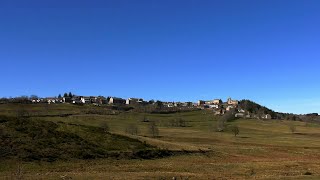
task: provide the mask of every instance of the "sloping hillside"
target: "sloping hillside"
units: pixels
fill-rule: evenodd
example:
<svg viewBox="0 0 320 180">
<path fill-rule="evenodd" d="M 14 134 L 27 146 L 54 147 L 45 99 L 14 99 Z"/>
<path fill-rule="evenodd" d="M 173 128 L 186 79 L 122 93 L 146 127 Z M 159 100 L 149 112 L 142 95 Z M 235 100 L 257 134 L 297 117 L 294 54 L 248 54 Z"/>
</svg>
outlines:
<svg viewBox="0 0 320 180">
<path fill-rule="evenodd" d="M 116 135 L 106 132 L 101 128 L 88 126 L 67 124 L 62 122 L 57 123 L 46 121 L 12 117 L 0 116 L 0 159 L 9 158 L 16 158 L 29 161 L 32 160 L 37 160 L 54 161 L 58 159 L 68 159 L 72 158 L 89 159 L 104 157 L 112 157 L 127 156 L 131 152 L 135 152 L 154 149 L 154 148 L 144 143 L 127 137 Z"/>
<path fill-rule="evenodd" d="M 275 111 L 272 110 L 266 107 L 256 103 L 250 100 L 241 100 L 239 103 L 239 107 L 251 113 L 256 114 L 269 114 L 274 117 L 276 117 L 277 116 Z"/>
</svg>

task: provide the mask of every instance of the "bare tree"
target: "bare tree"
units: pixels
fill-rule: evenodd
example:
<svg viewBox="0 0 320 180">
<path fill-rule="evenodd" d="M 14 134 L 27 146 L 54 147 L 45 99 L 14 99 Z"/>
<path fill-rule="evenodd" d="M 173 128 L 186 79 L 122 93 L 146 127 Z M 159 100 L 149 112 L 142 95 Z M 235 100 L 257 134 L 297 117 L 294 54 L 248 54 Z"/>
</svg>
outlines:
<svg viewBox="0 0 320 180">
<path fill-rule="evenodd" d="M 231 128 L 233 129 L 231 129 L 234 134 L 235 138 L 240 132 L 240 131 L 237 125 L 236 125 Z"/>
<path fill-rule="evenodd" d="M 150 122 L 149 128 L 150 134 L 153 136 L 151 137 L 155 137 L 159 136 L 159 130 L 155 122 L 156 121 L 152 121 L 153 122 Z"/>
<path fill-rule="evenodd" d="M 150 121 L 144 113 L 144 115 L 142 121 L 143 122 L 149 122 Z"/>
<path fill-rule="evenodd" d="M 25 179 L 24 175 L 23 166 L 21 161 L 19 161 L 17 167 L 16 171 L 11 175 L 11 178 L 14 179 L 20 180 Z"/>
<path fill-rule="evenodd" d="M 186 122 L 184 118 L 182 118 L 180 111 L 177 115 L 176 122 L 177 122 L 177 126 L 180 127 L 186 127 Z"/>
<path fill-rule="evenodd" d="M 234 110 L 231 110 L 229 111 L 219 118 L 217 122 L 217 131 L 221 132 L 225 130 L 227 120 L 228 121 L 230 121 L 235 119 L 235 114 Z"/>
<path fill-rule="evenodd" d="M 174 127 L 186 127 L 187 126 L 186 122 L 183 118 L 179 117 L 176 119 L 172 119 L 170 122 L 171 126 Z"/>
<path fill-rule="evenodd" d="M 292 134 L 293 133 L 296 131 L 296 127 L 292 122 L 290 125 L 289 123 L 289 128 Z"/>
<path fill-rule="evenodd" d="M 217 131 L 220 132 L 224 131 L 225 127 L 225 120 L 221 118 L 219 118 L 217 122 Z"/>
<path fill-rule="evenodd" d="M 105 133 L 109 132 L 110 130 L 110 128 L 107 122 L 102 122 L 101 125 L 101 127 Z"/>
</svg>

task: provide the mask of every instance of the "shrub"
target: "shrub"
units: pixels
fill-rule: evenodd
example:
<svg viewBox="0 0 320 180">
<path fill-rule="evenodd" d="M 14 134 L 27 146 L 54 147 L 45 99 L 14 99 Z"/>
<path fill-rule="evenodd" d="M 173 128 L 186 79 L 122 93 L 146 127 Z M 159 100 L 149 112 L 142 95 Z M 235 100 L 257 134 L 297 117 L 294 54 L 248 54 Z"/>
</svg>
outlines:
<svg viewBox="0 0 320 180">
<path fill-rule="evenodd" d="M 134 135 L 138 135 L 138 131 L 139 133 L 137 125 L 133 124 L 129 124 L 125 130 L 126 133 L 129 134 Z"/>
<path fill-rule="evenodd" d="M 101 127 L 105 133 L 109 132 L 110 130 L 110 128 L 107 122 L 102 122 L 101 125 Z"/>
<path fill-rule="evenodd" d="M 289 125 L 289 128 L 292 134 L 293 133 L 296 131 L 296 127 L 293 123 Z"/>
<path fill-rule="evenodd" d="M 149 127 L 149 131 L 152 136 L 152 137 L 156 137 L 159 136 L 159 130 L 155 122 L 153 120 L 151 123 L 150 121 Z"/>
<path fill-rule="evenodd" d="M 187 125 L 186 126 L 186 121 L 182 118 L 176 118 L 178 119 L 174 119 L 170 121 L 171 126 L 174 127 L 186 127 Z"/>
<path fill-rule="evenodd" d="M 305 175 L 312 175 L 312 173 L 307 171 L 307 172 L 303 174 Z"/>
<path fill-rule="evenodd" d="M 239 134 L 240 130 L 239 130 L 238 126 L 233 126 L 232 129 L 231 129 L 234 134 L 235 137 Z"/>
</svg>

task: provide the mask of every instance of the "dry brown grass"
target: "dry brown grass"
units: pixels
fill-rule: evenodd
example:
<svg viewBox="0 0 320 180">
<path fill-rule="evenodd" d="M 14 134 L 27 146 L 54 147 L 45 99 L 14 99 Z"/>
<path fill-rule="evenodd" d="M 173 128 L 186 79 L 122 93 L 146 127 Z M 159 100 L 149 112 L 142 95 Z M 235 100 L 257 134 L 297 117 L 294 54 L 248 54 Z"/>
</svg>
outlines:
<svg viewBox="0 0 320 180">
<path fill-rule="evenodd" d="M 195 151 L 200 149 L 209 152 L 202 154 L 179 155 L 166 158 L 150 160 L 121 160 L 103 159 L 87 161 L 82 160 L 67 162 L 43 163 L 25 163 L 23 172 L 26 179 L 151 179 L 265 179 L 320 179 L 320 126 L 312 123 L 307 126 L 302 122 L 294 122 L 297 131 L 293 135 L 287 125 L 293 122 L 284 121 L 238 120 L 228 124 L 238 126 L 240 130 L 239 137 L 235 137 L 231 132 L 218 132 L 212 131 L 212 125 L 216 123 L 216 119 L 210 113 L 196 112 L 182 113 L 181 115 L 189 123 L 191 127 L 170 127 L 165 123 L 175 118 L 175 114 L 167 115 L 148 115 L 149 119 L 156 120 L 160 128 L 160 138 L 151 138 L 147 128 L 148 124 L 141 122 L 143 115 L 135 113 L 124 113 L 113 116 L 79 116 L 64 118 L 47 118 L 47 120 L 54 121 L 77 122 L 75 123 L 97 126 L 103 122 L 107 122 L 112 132 L 124 135 L 124 129 L 129 124 L 134 123 L 138 126 L 140 131 L 138 136 L 129 136 L 159 147 L 172 150 L 190 150 Z M 0 179 L 9 179 L 17 166 L 13 160 L 8 162 L 1 162 L 0 171 Z M 305 175 L 308 171 L 312 175 Z"/>
</svg>

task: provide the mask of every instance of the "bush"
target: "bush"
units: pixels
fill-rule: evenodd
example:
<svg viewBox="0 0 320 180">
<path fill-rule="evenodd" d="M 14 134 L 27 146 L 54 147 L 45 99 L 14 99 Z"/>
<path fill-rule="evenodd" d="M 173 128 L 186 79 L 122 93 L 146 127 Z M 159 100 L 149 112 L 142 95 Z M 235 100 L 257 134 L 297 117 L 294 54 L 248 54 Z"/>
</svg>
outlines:
<svg viewBox="0 0 320 180">
<path fill-rule="evenodd" d="M 156 137 L 159 136 L 159 130 L 155 122 L 153 120 L 151 123 L 150 121 L 149 127 L 149 131 L 152 136 L 152 137 Z"/>
<path fill-rule="evenodd" d="M 150 120 L 145 116 L 144 115 L 142 122 L 150 122 Z"/>
<path fill-rule="evenodd" d="M 129 134 L 134 135 L 138 135 L 139 132 L 138 129 L 137 125 L 133 124 L 129 124 L 125 130 L 126 133 Z"/>
<path fill-rule="evenodd" d="M 232 129 L 231 129 L 234 134 L 235 137 L 239 134 L 240 130 L 239 130 L 238 126 L 233 126 Z"/>
<path fill-rule="evenodd" d="M 303 174 L 305 175 L 312 175 L 312 173 L 307 171 L 307 172 Z"/>
<path fill-rule="evenodd" d="M 187 125 L 186 126 L 186 121 L 182 118 L 176 118 L 178 119 L 174 119 L 170 121 L 171 126 L 174 127 L 186 127 Z"/>
<path fill-rule="evenodd" d="M 107 122 L 102 122 L 101 125 L 101 127 L 105 133 L 109 132 L 110 130 L 110 128 Z"/>
<path fill-rule="evenodd" d="M 155 150 L 143 150 L 137 151 L 133 153 L 133 157 L 136 158 L 148 159 L 159 158 L 167 157 L 172 155 L 172 152 L 168 150 L 162 149 L 157 149 Z"/>
<path fill-rule="evenodd" d="M 289 128 L 292 134 L 293 133 L 296 131 L 296 126 L 294 124 L 290 124 L 289 127 Z"/>
</svg>

